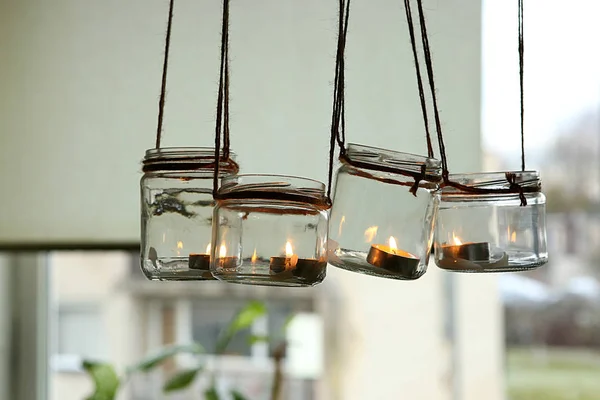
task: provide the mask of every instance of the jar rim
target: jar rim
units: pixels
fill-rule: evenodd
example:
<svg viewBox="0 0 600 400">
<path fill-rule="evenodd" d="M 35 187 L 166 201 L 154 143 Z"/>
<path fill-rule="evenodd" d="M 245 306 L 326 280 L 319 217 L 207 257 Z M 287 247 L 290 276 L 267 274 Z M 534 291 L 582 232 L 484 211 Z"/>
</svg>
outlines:
<svg viewBox="0 0 600 400">
<path fill-rule="evenodd" d="M 289 175 L 267 174 L 241 174 L 223 178 L 221 186 L 218 191 L 216 198 L 222 200 L 260 199 L 278 201 L 289 201 L 312 204 L 325 208 L 329 208 L 329 201 L 325 194 L 326 187 L 324 183 L 313 179 L 302 177 Z"/>
<path fill-rule="evenodd" d="M 388 173 L 412 176 L 417 179 L 433 182 L 438 182 L 442 179 L 441 170 L 441 161 L 426 156 L 386 149 L 354 143 L 348 143 L 346 154 L 340 157 L 341 161 L 354 167 L 361 169 L 374 170 Z"/>
<path fill-rule="evenodd" d="M 183 171 L 214 171 L 215 167 L 215 162 L 214 147 L 164 147 L 160 148 L 148 149 L 145 154 L 142 171 L 145 173 L 150 172 Z M 239 166 L 235 161 L 236 154 L 230 151 L 227 159 L 221 158 L 219 161 L 219 168 L 221 173 L 228 174 L 236 174 L 239 170 Z M 220 150 L 220 156 L 224 155 L 223 150 Z"/>
<path fill-rule="evenodd" d="M 208 156 L 212 155 L 214 159 L 215 148 L 206 146 L 190 147 L 184 147 L 178 146 L 176 147 L 170 147 L 152 148 L 146 150 L 144 160 L 158 159 L 164 157 L 179 157 Z M 235 158 L 237 153 L 230 151 L 229 154 L 231 158 Z M 223 154 L 223 149 L 221 149 L 219 154 Z"/>
<path fill-rule="evenodd" d="M 541 191 L 541 179 L 538 170 L 528 170 L 525 171 L 480 172 L 455 174 L 449 174 L 449 180 L 451 181 L 470 188 L 493 191 L 498 190 L 511 190 L 511 185 L 516 184 L 527 192 L 537 192 Z M 442 187 L 442 194 L 473 194 L 468 191 L 449 185 Z M 509 181 L 509 176 L 512 176 L 513 182 Z"/>
</svg>

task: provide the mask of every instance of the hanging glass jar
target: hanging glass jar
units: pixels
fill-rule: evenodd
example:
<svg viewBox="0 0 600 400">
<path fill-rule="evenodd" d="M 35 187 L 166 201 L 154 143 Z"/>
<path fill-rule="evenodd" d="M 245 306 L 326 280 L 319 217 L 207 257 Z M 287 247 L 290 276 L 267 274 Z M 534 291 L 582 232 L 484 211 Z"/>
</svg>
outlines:
<svg viewBox="0 0 600 400">
<path fill-rule="evenodd" d="M 214 279 L 210 273 L 210 259 L 212 232 L 212 218 L 214 205 L 213 194 L 213 181 L 215 154 L 214 148 L 164 148 L 147 150 L 143 165 L 144 174 L 141 180 L 141 239 L 141 267 L 148 280 L 203 280 Z M 237 174 L 239 168 L 234 160 L 235 156 L 231 152 L 229 158 L 220 162 L 220 177 L 224 178 Z"/>
<path fill-rule="evenodd" d="M 441 202 L 436 226 L 435 243 L 435 261 L 440 268 L 461 272 L 495 272 L 528 270 L 536 268 L 546 263 L 548 259 L 546 244 L 545 197 L 541 190 L 541 182 L 538 172 L 533 171 L 506 173 L 482 173 L 450 175 L 449 180 L 465 187 L 445 186 L 442 190 Z"/>
<path fill-rule="evenodd" d="M 218 201 L 214 210 L 213 241 L 215 245 L 212 252 L 213 262 L 211 267 L 214 278 L 235 283 L 278 286 L 312 286 L 322 282 L 326 273 L 326 254 L 328 211 L 329 206 L 325 193 L 324 183 L 298 177 L 269 175 L 239 175 L 223 179 L 217 197 Z"/>
<path fill-rule="evenodd" d="M 438 184 L 441 178 L 439 161 L 425 157 L 355 144 L 349 144 L 338 171 L 330 223 L 328 260 L 332 265 L 355 272 L 386 278 L 406 280 L 417 279 L 425 273 L 432 243 L 433 225 L 439 201 Z"/>
</svg>

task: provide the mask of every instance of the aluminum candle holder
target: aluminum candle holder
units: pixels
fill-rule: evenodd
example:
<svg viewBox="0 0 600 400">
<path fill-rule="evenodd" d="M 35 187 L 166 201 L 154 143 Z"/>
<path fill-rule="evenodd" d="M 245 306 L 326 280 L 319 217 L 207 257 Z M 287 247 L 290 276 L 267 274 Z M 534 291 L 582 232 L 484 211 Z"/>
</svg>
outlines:
<svg viewBox="0 0 600 400">
<path fill-rule="evenodd" d="M 541 191 L 541 183 L 538 172 L 534 171 L 510 173 L 522 189 L 527 205 L 522 207 L 519 193 L 510 193 L 511 185 L 508 181 L 506 173 L 491 173 L 451 175 L 449 180 L 459 184 L 484 190 L 481 194 L 473 193 L 450 186 L 443 187 L 436 226 L 435 241 L 435 261 L 440 268 L 460 272 L 499 272 L 528 270 L 536 268 L 546 263 L 548 259 L 546 244 L 545 198 Z"/>
<path fill-rule="evenodd" d="M 141 216 L 142 220 L 141 237 L 141 269 L 149 280 L 214 280 L 210 272 L 210 261 L 212 230 L 212 219 L 214 204 L 212 193 L 214 168 L 214 148 L 162 148 L 147 150 L 143 165 L 144 174 L 141 180 Z M 220 177 L 234 176 L 238 171 L 238 165 L 231 159 L 220 162 Z"/>
<path fill-rule="evenodd" d="M 213 242 L 219 245 L 212 250 L 211 270 L 214 277 L 228 282 L 245 284 L 300 287 L 316 285 L 324 279 L 327 265 L 326 255 L 328 208 L 324 183 L 297 177 L 271 175 L 237 175 L 223 180 L 217 198 L 217 205 L 214 210 Z"/>
<path fill-rule="evenodd" d="M 417 279 L 425 273 L 432 245 L 433 225 L 439 200 L 438 185 L 441 179 L 440 162 L 429 158 L 350 143 L 338 171 L 330 222 L 328 260 L 332 265 L 355 272 L 392 279 L 409 280 Z"/>
</svg>

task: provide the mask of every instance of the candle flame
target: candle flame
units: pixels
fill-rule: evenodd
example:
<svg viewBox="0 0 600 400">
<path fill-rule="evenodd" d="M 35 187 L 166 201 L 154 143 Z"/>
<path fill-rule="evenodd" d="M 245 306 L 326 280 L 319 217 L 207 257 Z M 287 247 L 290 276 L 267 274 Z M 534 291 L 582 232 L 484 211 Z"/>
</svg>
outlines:
<svg viewBox="0 0 600 400">
<path fill-rule="evenodd" d="M 211 243 L 209 243 L 206 248 L 206 254 L 210 254 L 211 252 Z"/>
<path fill-rule="evenodd" d="M 452 233 L 454 245 L 458 245 L 459 246 L 463 244 L 461 240 L 453 233 L 453 235 Z"/>
<path fill-rule="evenodd" d="M 291 244 L 290 241 L 287 241 L 285 247 L 286 256 L 285 265 L 286 270 L 291 269 L 293 269 L 297 264 L 298 260 L 298 256 L 293 253 L 293 249 Z"/>
<path fill-rule="evenodd" d="M 512 232 L 510 240 L 513 243 L 517 242 L 516 241 L 516 231 L 515 231 L 513 232 Z"/>
<path fill-rule="evenodd" d="M 223 258 L 227 256 L 227 249 L 224 243 L 220 245 L 219 254 L 220 258 Z"/>
<path fill-rule="evenodd" d="M 287 240 L 285 247 L 286 257 L 288 257 L 288 258 L 293 256 L 293 249 L 291 243 L 288 241 Z"/>
<path fill-rule="evenodd" d="M 366 243 L 371 243 L 374 239 L 377 234 L 378 228 L 378 226 L 374 226 L 367 228 L 364 233 Z"/>
<path fill-rule="evenodd" d="M 253 254 L 251 258 L 251 261 L 253 264 L 256 263 L 257 259 L 257 254 L 256 249 L 255 247 Z"/>
<path fill-rule="evenodd" d="M 179 249 L 183 249 L 183 243 L 182 241 L 178 241 L 177 244 L 177 248 Z"/>
<path fill-rule="evenodd" d="M 398 248 L 396 240 L 393 236 L 390 236 L 389 241 L 389 247 L 393 250 L 397 250 Z"/>
</svg>

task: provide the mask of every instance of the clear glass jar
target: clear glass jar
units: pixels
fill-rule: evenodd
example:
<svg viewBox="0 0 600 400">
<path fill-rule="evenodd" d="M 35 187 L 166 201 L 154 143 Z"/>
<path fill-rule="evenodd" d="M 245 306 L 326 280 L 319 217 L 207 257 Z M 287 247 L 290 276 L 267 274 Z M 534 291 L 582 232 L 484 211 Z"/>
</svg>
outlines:
<svg viewBox="0 0 600 400">
<path fill-rule="evenodd" d="M 435 261 L 440 268 L 462 272 L 498 272 L 527 270 L 536 268 L 546 263 L 548 259 L 546 242 L 545 205 L 546 199 L 541 190 L 541 181 L 537 171 L 512 172 L 515 181 L 523 190 L 527 205 L 522 207 L 519 193 L 509 193 L 511 185 L 505 172 L 450 175 L 450 181 L 478 189 L 500 191 L 496 193 L 472 193 L 450 186 L 443 187 L 436 226 L 435 241 Z"/>
<path fill-rule="evenodd" d="M 417 279 L 425 273 L 432 244 L 433 226 L 439 200 L 438 183 L 441 179 L 440 161 L 420 156 L 360 145 L 350 144 L 338 170 L 330 221 L 329 263 L 343 269 L 380 277 L 405 280 Z"/>
<path fill-rule="evenodd" d="M 148 280 L 208 280 L 213 278 L 210 272 L 210 258 L 212 231 L 212 214 L 215 203 L 213 199 L 214 148 L 163 148 L 147 150 L 143 164 L 144 175 L 141 179 L 141 267 Z M 220 174 L 222 178 L 237 174 L 239 167 L 233 160 L 235 155 L 231 154 L 229 160 L 220 162 Z"/>
<path fill-rule="evenodd" d="M 325 278 L 327 262 L 326 254 L 328 211 L 329 206 L 325 193 L 325 185 L 321 182 L 297 177 L 270 175 L 240 175 L 224 179 L 218 194 L 217 205 L 214 210 L 213 242 L 214 242 L 212 270 L 214 278 L 235 283 L 277 286 L 314 286 Z"/>
</svg>

